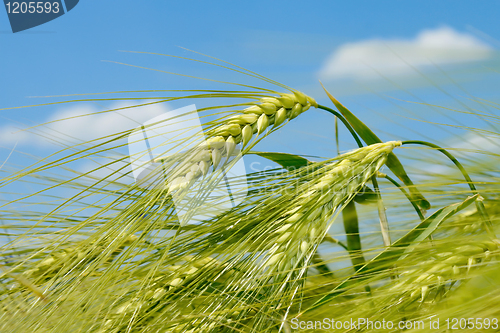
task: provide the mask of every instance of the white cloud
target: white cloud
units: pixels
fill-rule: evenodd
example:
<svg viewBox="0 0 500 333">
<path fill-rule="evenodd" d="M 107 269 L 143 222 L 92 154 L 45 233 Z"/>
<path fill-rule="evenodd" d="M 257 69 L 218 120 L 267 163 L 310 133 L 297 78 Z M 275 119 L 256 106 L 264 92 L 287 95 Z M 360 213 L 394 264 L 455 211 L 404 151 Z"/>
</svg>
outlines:
<svg viewBox="0 0 500 333">
<path fill-rule="evenodd" d="M 80 142 L 100 138 L 134 128 L 150 119 L 160 115 L 169 111 L 165 103 L 151 105 L 95 114 L 99 110 L 90 105 L 82 105 L 65 108 L 57 112 L 45 122 L 58 120 L 56 122 L 32 129 L 27 131 L 21 130 L 17 127 L 9 125 L 0 128 L 0 142 L 7 144 L 13 143 L 43 145 L 47 145 L 51 140 L 50 138 L 66 143 L 71 142 Z M 129 106 L 129 104 L 121 103 L 115 103 L 108 109 L 114 109 Z M 34 133 L 38 133 L 49 138 L 45 138 Z"/>
<path fill-rule="evenodd" d="M 480 133 L 468 133 L 463 138 L 464 142 L 461 144 L 454 144 L 459 148 L 460 148 L 472 151 L 477 151 L 488 152 L 494 154 L 500 153 L 500 138 L 496 135 L 491 135 Z"/>
<path fill-rule="evenodd" d="M 432 30 L 423 30 L 413 39 L 408 40 L 400 39 L 385 40 L 381 39 L 374 39 L 344 44 L 334 51 L 326 61 L 318 76 L 324 80 L 343 78 L 367 79 L 380 77 L 376 70 L 385 75 L 403 75 L 413 72 L 411 66 L 420 67 L 425 66 L 455 64 L 487 59 L 492 55 L 493 49 L 488 45 L 469 34 L 458 32 L 448 27 L 442 27 Z"/>
</svg>

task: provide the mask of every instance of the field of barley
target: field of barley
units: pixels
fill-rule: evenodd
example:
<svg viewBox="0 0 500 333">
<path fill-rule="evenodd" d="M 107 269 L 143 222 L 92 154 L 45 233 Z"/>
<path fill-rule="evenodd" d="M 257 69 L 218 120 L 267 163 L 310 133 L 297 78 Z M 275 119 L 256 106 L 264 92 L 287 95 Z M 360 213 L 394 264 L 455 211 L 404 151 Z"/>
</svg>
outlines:
<svg viewBox="0 0 500 333">
<path fill-rule="evenodd" d="M 403 105 L 420 105 L 443 117 L 460 118 L 464 125 L 450 125 L 436 118 L 426 118 L 426 127 L 436 131 L 459 130 L 462 138 L 475 137 L 475 144 L 463 139 L 458 145 L 397 127 L 394 122 L 380 120 L 375 126 L 335 97 L 335 92 L 318 81 L 318 96 L 309 95 L 259 74 L 213 57 L 200 56 L 204 66 L 234 73 L 239 81 L 225 82 L 212 78 L 191 78 L 197 89 L 113 92 L 82 96 L 60 96 L 51 98 L 52 105 L 125 101 L 132 105 L 102 109 L 97 115 L 167 103 L 183 106 L 196 103 L 197 108 L 182 108 L 163 117 L 107 136 L 83 142 L 59 140 L 60 150 L 25 167 L 3 172 L 0 179 L 1 204 L 0 213 L 0 332 L 425 332 L 498 332 L 500 316 L 500 187 L 498 171 L 499 104 L 472 96 L 452 96 L 461 103 L 457 108 L 403 100 Z M 301 135 L 279 137 L 291 127 L 325 129 L 329 137 Z M 99 161 L 85 173 L 73 166 L 82 159 Z M 281 138 L 296 150 L 273 148 Z M 325 124 L 311 122 L 310 114 L 320 114 Z M 32 132 L 51 124 L 34 125 Z M 423 120 L 409 119 L 415 126 Z"/>
</svg>

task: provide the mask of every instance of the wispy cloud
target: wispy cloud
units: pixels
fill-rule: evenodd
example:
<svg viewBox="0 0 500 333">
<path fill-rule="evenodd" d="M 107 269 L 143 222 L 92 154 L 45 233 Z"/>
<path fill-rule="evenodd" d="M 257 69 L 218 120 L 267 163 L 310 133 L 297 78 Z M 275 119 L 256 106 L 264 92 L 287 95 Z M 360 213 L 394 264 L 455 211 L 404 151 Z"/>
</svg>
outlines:
<svg viewBox="0 0 500 333">
<path fill-rule="evenodd" d="M 377 71 L 387 75 L 406 75 L 412 71 L 411 65 L 420 68 L 426 66 L 456 64 L 488 59 L 493 53 L 493 48 L 472 35 L 456 31 L 448 27 L 439 27 L 441 28 L 420 31 L 414 39 L 373 39 L 343 44 L 331 54 L 318 74 L 322 80 L 343 79 L 371 79 L 379 77 Z"/>
<path fill-rule="evenodd" d="M 102 113 L 95 113 L 99 110 L 91 105 L 80 105 L 62 109 L 46 120 L 46 122 L 57 121 L 28 131 L 19 128 L 19 126 L 9 125 L 0 128 L 0 142 L 7 144 L 15 143 L 41 146 L 45 146 L 54 141 L 71 142 L 79 142 L 91 140 L 132 129 L 150 119 L 169 111 L 166 105 L 163 103 L 137 107 Z M 123 103 L 115 103 L 108 109 L 116 109 L 125 107 L 131 105 Z"/>
</svg>

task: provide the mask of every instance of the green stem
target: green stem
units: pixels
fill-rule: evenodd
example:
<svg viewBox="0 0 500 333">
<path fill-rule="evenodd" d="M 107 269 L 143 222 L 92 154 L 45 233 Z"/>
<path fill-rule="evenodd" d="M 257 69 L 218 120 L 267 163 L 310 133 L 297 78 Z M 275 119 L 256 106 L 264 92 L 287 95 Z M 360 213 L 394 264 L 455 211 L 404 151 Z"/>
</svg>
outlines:
<svg viewBox="0 0 500 333">
<path fill-rule="evenodd" d="M 374 187 L 374 191 L 377 196 L 377 201 L 378 211 L 380 223 L 381 231 L 383 238 L 383 242 L 385 247 L 389 247 L 391 244 L 391 242 L 389 230 L 389 226 L 385 209 L 380 192 L 380 191 L 376 177 L 376 174 L 374 174 L 371 179 Z"/>
<path fill-rule="evenodd" d="M 349 131 L 353 137 L 360 148 L 364 146 L 363 145 L 360 140 L 358 136 L 349 123 L 343 116 L 343 115 L 336 111 L 332 109 L 325 106 L 319 105 L 317 107 L 331 113 L 341 120 L 344 125 Z"/>
<path fill-rule="evenodd" d="M 437 150 L 443 154 L 451 160 L 457 167 L 463 175 L 473 194 L 479 194 L 473 182 L 465 169 L 462 165 L 453 155 L 443 148 L 435 144 L 423 141 L 415 140 L 409 140 L 407 141 L 403 141 L 401 145 L 414 144 L 421 145 L 430 147 Z M 476 200 L 476 207 L 482 218 L 487 232 L 493 238 L 497 238 L 493 230 L 493 226 L 490 220 L 487 212 L 482 201 L 480 200 Z"/>
<path fill-rule="evenodd" d="M 361 240 L 359 232 L 359 225 L 357 213 L 355 204 L 353 200 L 350 200 L 345 206 L 342 211 L 344 226 L 346 234 L 347 244 L 348 250 L 354 270 L 355 274 L 363 267 L 367 264 L 362 251 Z M 366 292 L 371 295 L 371 289 L 368 283 L 364 287 Z"/>
<path fill-rule="evenodd" d="M 361 239 L 360 239 L 358 218 L 355 205 L 353 201 L 348 202 L 342 211 L 344 227 L 346 234 L 347 244 L 347 248 L 355 271 L 358 271 L 365 263 L 365 259 L 362 252 Z"/>
</svg>

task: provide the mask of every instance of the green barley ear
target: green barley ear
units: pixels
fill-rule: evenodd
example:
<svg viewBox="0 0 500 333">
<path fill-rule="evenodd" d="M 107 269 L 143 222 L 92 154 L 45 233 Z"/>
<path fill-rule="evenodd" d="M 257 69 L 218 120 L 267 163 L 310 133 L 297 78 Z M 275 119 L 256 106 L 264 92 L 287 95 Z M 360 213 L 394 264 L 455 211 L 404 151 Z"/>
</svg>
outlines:
<svg viewBox="0 0 500 333">
<path fill-rule="evenodd" d="M 292 119 L 309 109 L 312 105 L 317 107 L 316 101 L 311 97 L 305 95 L 299 92 L 292 94 L 281 94 L 277 96 L 262 97 L 255 105 L 243 109 L 241 113 L 237 113 L 229 118 L 218 121 L 218 124 L 214 124 L 214 128 L 206 134 L 209 138 L 215 135 L 221 135 L 226 141 L 231 136 L 236 144 L 243 142 L 244 145 L 248 143 L 253 135 L 260 135 L 271 125 L 279 126 L 287 119 Z"/>
<path fill-rule="evenodd" d="M 197 179 L 206 174 L 206 163 L 215 170 L 221 162 L 226 164 L 235 151 L 236 145 L 241 143 L 244 147 L 243 154 L 253 147 L 259 140 L 252 141 L 252 137 L 256 138 L 263 135 L 267 131 L 276 131 L 287 119 L 291 120 L 307 110 L 312 106 L 317 106 L 316 100 L 300 92 L 296 91 L 292 94 L 283 93 L 278 96 L 261 97 L 255 104 L 240 111 L 233 112 L 231 116 L 209 123 L 210 129 L 206 134 L 206 142 L 184 154 L 190 158 L 195 156 L 190 165 L 177 166 L 172 172 L 175 176 L 170 182 L 168 191 L 171 193 L 187 187 Z M 169 158 L 157 158 L 155 162 L 167 162 Z M 172 164 L 162 165 L 168 169 L 172 168 Z M 274 125 L 273 129 L 268 127 Z"/>
<path fill-rule="evenodd" d="M 193 328 L 197 323 L 189 324 L 184 320 L 183 306 L 187 304 L 199 306 L 210 299 L 203 300 L 196 297 L 196 292 L 203 290 L 196 285 L 196 281 L 202 279 L 206 281 L 211 281 L 214 285 L 222 283 L 231 270 L 225 272 L 226 266 L 211 257 L 197 257 L 189 255 L 179 258 L 178 262 L 164 266 L 156 274 L 152 282 L 142 291 L 141 295 L 132 295 L 124 301 L 119 301 L 113 305 L 105 319 L 105 323 L 100 332 L 107 332 L 112 329 L 117 330 L 125 330 L 129 323 L 135 317 L 139 318 L 136 327 L 149 325 L 157 320 L 159 316 L 164 316 L 164 312 L 168 310 L 172 316 L 166 326 L 170 330 L 166 332 L 186 332 L 188 328 Z M 214 316 L 208 321 L 197 327 L 205 330 L 219 328 L 225 321 L 223 316 L 218 317 Z M 238 310 L 234 309 L 227 314 L 228 317 L 235 317 Z"/>
<path fill-rule="evenodd" d="M 458 242 L 445 239 L 434 245 L 424 244 L 414 253 L 405 259 L 406 262 L 418 262 L 409 267 L 401 262 L 397 283 L 385 287 L 383 294 L 390 295 L 379 301 L 386 302 L 396 302 L 410 311 L 421 309 L 424 305 L 430 310 L 440 302 L 445 302 L 450 290 L 457 288 L 461 282 L 476 274 L 480 274 L 490 261 L 498 261 L 500 241 L 480 239 L 474 241 L 462 239 Z"/>
<path fill-rule="evenodd" d="M 58 250 L 41 259 L 33 261 L 21 274 L 37 285 L 42 285 L 69 272 L 71 270 L 78 270 L 82 269 L 91 262 L 98 258 L 101 260 L 105 259 L 104 263 L 109 263 L 124 250 L 124 248 L 137 241 L 138 237 L 132 234 L 121 239 L 115 239 L 114 245 L 105 240 L 98 241 L 94 240 L 89 241 L 87 240 L 71 243 L 58 249 Z"/>
</svg>

